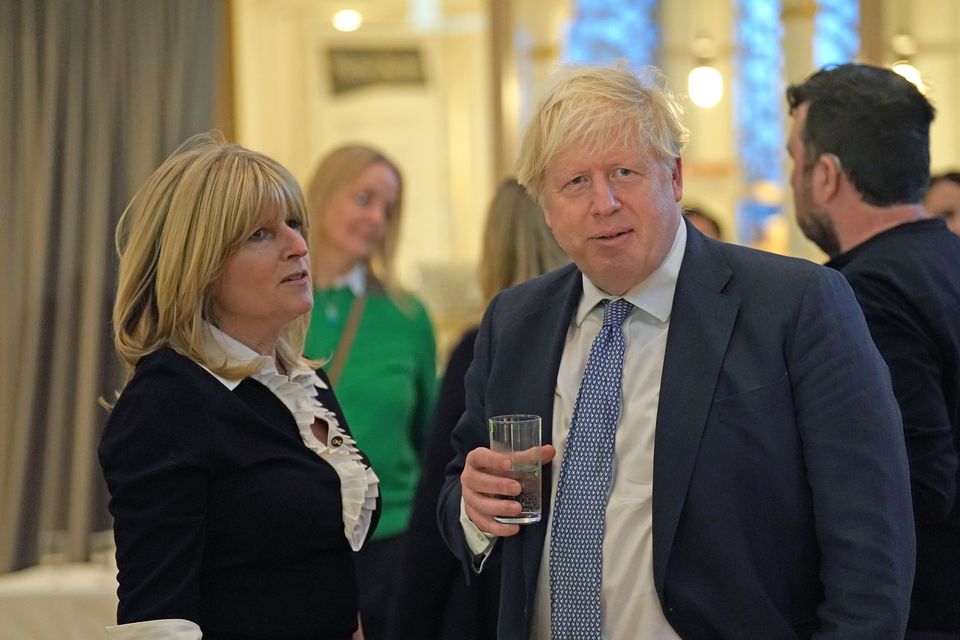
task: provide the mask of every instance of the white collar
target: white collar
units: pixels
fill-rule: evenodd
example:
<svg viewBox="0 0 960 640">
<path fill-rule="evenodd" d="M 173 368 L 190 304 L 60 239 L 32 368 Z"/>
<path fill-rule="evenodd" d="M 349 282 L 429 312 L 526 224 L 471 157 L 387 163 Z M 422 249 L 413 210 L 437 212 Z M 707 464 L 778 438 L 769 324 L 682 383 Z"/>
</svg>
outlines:
<svg viewBox="0 0 960 640">
<path fill-rule="evenodd" d="M 356 298 L 363 296 L 366 291 L 367 279 L 367 269 L 365 263 L 359 262 L 346 274 L 332 283 L 331 288 L 345 286 L 349 288 Z"/>
<path fill-rule="evenodd" d="M 260 368 L 257 374 L 251 377 L 258 378 L 267 375 L 279 375 L 274 357 L 259 354 L 252 349 L 208 322 L 204 322 L 204 351 L 209 359 L 225 359 L 228 365 L 239 365 L 248 363 L 255 360 L 259 361 Z M 315 377 L 315 372 L 301 363 L 294 363 L 286 376 L 292 381 L 297 381 L 306 376 Z M 216 374 L 207 367 L 200 364 L 205 369 L 231 391 L 239 385 L 242 379 L 229 379 Z M 314 383 L 321 388 L 327 387 L 318 377 Z"/>
<path fill-rule="evenodd" d="M 344 534 L 351 548 L 356 552 L 360 549 L 369 531 L 379 494 L 379 479 L 363 460 L 354 440 L 340 424 L 336 414 L 318 400 L 318 388 L 327 388 L 316 373 L 299 362 L 288 376 L 277 373 L 275 358 L 263 356 L 211 325 L 205 323 L 205 352 L 218 361 L 222 359 L 231 365 L 258 362 L 262 369 L 251 377 L 272 392 L 291 413 L 302 441 L 307 448 L 328 462 L 333 468 L 340 480 L 341 506 Z M 318 439 L 311 427 L 317 419 L 326 422 L 328 429 L 327 443 Z M 209 372 L 230 390 L 235 389 L 241 381 L 227 379 Z"/>
<path fill-rule="evenodd" d="M 687 237 L 686 226 L 681 219 L 672 245 L 665 259 L 649 277 L 626 292 L 622 297 L 661 322 L 669 320 L 678 277 L 683 258 Z M 579 327 L 587 315 L 603 300 L 617 298 L 603 291 L 584 275 L 582 279 L 583 293 L 576 312 L 576 323 Z"/>
</svg>

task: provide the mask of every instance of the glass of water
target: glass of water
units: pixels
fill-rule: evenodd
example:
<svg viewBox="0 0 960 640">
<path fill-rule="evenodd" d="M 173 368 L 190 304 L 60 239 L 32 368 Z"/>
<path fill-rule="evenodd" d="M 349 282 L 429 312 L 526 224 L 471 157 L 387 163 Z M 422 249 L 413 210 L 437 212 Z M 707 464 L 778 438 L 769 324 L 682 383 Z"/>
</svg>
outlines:
<svg viewBox="0 0 960 640">
<path fill-rule="evenodd" d="M 521 493 L 517 496 L 501 496 L 508 499 L 519 501 L 521 505 L 521 513 L 516 516 L 495 516 L 496 521 L 507 524 L 531 524 L 541 521 L 541 417 L 524 413 L 491 417 L 488 421 L 491 450 L 510 456 L 512 467 L 505 475 L 518 481 L 521 486 Z"/>
</svg>

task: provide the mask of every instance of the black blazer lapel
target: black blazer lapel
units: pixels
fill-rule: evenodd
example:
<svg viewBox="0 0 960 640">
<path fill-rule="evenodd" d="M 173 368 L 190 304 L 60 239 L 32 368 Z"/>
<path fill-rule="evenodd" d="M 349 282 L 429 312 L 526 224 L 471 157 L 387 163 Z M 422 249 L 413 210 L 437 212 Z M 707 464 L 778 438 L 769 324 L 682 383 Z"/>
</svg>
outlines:
<svg viewBox="0 0 960 640">
<path fill-rule="evenodd" d="M 656 589 L 662 598 L 665 571 L 720 370 L 740 306 L 739 298 L 724 294 L 723 290 L 733 273 L 713 244 L 688 227 L 687 246 L 679 275 L 672 309 L 663 370 L 655 438 L 652 517 L 653 565 Z"/>
</svg>

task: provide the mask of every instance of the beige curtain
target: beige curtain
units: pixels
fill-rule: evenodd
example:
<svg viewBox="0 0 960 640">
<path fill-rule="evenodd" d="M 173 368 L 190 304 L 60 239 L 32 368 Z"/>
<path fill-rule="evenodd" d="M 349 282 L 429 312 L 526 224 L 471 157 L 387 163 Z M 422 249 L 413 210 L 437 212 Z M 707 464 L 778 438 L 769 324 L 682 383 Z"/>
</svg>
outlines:
<svg viewBox="0 0 960 640">
<path fill-rule="evenodd" d="M 119 366 L 113 353 L 110 320 L 116 276 L 112 229 L 134 191 L 158 163 L 188 135 L 214 127 L 218 43 L 226 26 L 224 2 L 201 0 L 0 0 L 0 337 L 0 573 L 36 562 L 39 541 L 52 531 L 63 531 L 68 559 L 86 558 L 89 532 L 110 527 L 105 491 L 95 453 L 106 412 L 96 404 L 98 396 L 110 396 L 119 384 Z"/>
</svg>

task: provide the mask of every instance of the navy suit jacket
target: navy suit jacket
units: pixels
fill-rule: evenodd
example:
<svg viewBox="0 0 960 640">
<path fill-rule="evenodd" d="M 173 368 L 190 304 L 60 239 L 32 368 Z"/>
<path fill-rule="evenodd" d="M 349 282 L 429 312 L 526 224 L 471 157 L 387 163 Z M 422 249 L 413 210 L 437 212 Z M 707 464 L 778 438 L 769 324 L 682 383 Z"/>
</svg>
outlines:
<svg viewBox="0 0 960 640">
<path fill-rule="evenodd" d="M 914 567 L 914 535 L 908 472 L 900 416 L 887 370 L 871 339 L 861 311 L 843 276 L 815 264 L 710 240 L 688 225 L 688 238 L 671 313 L 655 435 L 652 520 L 654 582 L 666 619 L 683 638 L 768 638 L 903 639 Z M 497 414 L 530 413 L 542 416 L 544 443 L 551 441 L 555 385 L 565 337 L 582 292 L 581 272 L 571 265 L 503 292 L 487 307 L 466 381 L 466 410 L 452 437 L 458 456 L 450 463 L 438 507 L 439 525 L 447 543 L 467 568 L 474 565 L 459 522 L 460 475 L 467 452 L 488 443 L 485 420 Z M 502 640 L 527 639 L 551 502 L 551 464 L 544 469 L 544 520 L 521 528 L 520 534 L 502 540 L 502 590 L 498 635 Z"/>
</svg>

